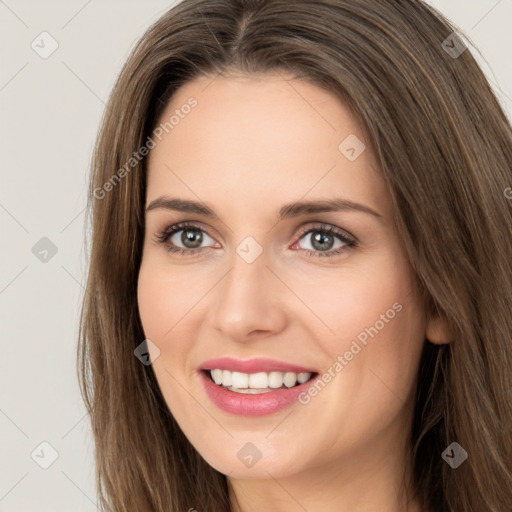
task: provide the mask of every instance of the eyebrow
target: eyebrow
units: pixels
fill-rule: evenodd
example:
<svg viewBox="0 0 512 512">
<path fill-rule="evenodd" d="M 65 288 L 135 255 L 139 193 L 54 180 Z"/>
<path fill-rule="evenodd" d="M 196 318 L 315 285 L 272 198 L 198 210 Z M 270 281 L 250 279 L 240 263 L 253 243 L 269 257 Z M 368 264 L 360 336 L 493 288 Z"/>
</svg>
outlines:
<svg viewBox="0 0 512 512">
<path fill-rule="evenodd" d="M 377 218 L 383 221 L 383 216 L 369 207 L 362 204 L 345 199 L 339 198 L 332 199 L 305 201 L 300 201 L 288 204 L 280 208 L 278 216 L 279 221 L 289 218 L 297 217 L 301 215 L 327 212 L 348 211 L 355 211 L 368 214 Z M 215 211 L 204 203 L 189 200 L 160 196 L 151 202 L 146 208 L 146 212 L 158 209 L 163 209 L 188 213 L 193 213 L 205 216 L 212 219 L 220 220 Z"/>
</svg>

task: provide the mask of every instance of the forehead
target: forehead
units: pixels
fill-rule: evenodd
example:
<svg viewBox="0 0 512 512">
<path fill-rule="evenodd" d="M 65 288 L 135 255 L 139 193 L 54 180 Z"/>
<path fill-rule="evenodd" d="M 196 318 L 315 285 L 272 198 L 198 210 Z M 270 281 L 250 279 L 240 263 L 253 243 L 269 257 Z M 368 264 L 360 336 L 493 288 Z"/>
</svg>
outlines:
<svg viewBox="0 0 512 512">
<path fill-rule="evenodd" d="M 156 145 L 149 156 L 148 197 L 177 190 L 191 198 L 191 193 L 206 200 L 213 194 L 212 201 L 217 197 L 244 197 L 246 207 L 250 198 L 284 201 L 298 199 L 306 194 L 325 197 L 340 197 L 381 205 L 386 192 L 378 168 L 368 144 L 357 159 L 347 158 L 347 144 L 360 152 L 365 141 L 362 129 L 353 113 L 333 94 L 310 83 L 283 74 L 269 73 L 256 75 L 225 76 L 201 76 L 187 83 L 176 91 L 159 120 L 161 140 L 154 138 Z"/>
</svg>

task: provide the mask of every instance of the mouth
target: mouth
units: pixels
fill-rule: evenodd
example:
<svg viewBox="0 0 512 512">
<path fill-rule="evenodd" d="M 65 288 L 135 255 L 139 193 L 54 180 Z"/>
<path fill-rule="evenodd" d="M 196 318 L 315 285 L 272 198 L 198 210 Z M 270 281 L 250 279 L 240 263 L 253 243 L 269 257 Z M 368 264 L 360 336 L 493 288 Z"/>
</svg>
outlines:
<svg viewBox="0 0 512 512">
<path fill-rule="evenodd" d="M 316 372 L 282 372 L 276 371 L 268 372 L 246 373 L 216 368 L 209 370 L 203 370 L 206 376 L 219 387 L 222 387 L 232 392 L 246 394 L 256 394 L 269 393 L 278 390 L 290 389 L 299 386 L 308 382 L 318 375 Z"/>
<path fill-rule="evenodd" d="M 207 395 L 213 404 L 224 411 L 232 414 L 246 416 L 259 416 L 274 413 L 299 401 L 299 395 L 307 390 L 318 376 L 318 372 L 313 369 L 268 359 L 238 360 L 230 358 L 220 358 L 203 363 L 197 370 Z"/>
</svg>

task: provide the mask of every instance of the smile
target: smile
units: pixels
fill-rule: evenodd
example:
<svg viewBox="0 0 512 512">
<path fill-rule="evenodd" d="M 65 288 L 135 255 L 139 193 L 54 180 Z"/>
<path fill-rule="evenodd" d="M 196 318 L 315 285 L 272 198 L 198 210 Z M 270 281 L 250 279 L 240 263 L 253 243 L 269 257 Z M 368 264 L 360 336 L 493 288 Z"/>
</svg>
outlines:
<svg viewBox="0 0 512 512">
<path fill-rule="evenodd" d="M 298 401 L 299 394 L 306 390 L 313 382 L 318 373 L 309 368 L 268 359 L 255 359 L 246 361 L 229 358 L 220 358 L 203 363 L 199 369 L 199 375 L 207 395 L 216 406 L 225 412 L 243 416 L 259 416 L 274 413 L 292 405 Z"/>
<path fill-rule="evenodd" d="M 218 386 L 222 386 L 233 392 L 253 394 L 266 393 L 270 392 L 275 389 L 286 388 L 291 388 L 304 383 L 310 380 L 313 374 L 308 372 L 294 373 L 296 372 L 260 372 L 251 374 L 239 372 L 232 372 L 228 370 L 215 369 L 210 371 L 210 375 L 212 379 Z"/>
</svg>

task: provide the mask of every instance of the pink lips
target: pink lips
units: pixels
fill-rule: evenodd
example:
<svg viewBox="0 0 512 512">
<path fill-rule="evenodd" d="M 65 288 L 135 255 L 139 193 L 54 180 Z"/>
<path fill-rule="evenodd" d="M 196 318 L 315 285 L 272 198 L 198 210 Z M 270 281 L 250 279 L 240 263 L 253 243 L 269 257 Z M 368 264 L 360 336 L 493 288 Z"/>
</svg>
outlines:
<svg viewBox="0 0 512 512">
<path fill-rule="evenodd" d="M 275 360 L 265 359 L 239 360 L 226 357 L 207 361 L 199 366 L 199 375 L 207 394 L 214 404 L 222 410 L 232 414 L 246 416 L 261 416 L 277 412 L 298 401 L 298 396 L 308 388 L 314 382 L 314 378 L 305 383 L 289 388 L 281 388 L 259 394 L 244 394 L 231 391 L 214 383 L 209 376 L 209 369 L 222 369 L 246 373 L 269 372 L 273 371 L 301 373 L 318 373 L 312 369 Z"/>
<path fill-rule="evenodd" d="M 240 360 L 226 357 L 205 361 L 198 369 L 203 370 L 220 369 L 245 373 L 269 372 L 273 371 L 302 373 L 306 372 L 311 373 L 315 373 L 314 369 L 304 367 L 276 360 L 262 358 L 247 360 Z"/>
</svg>

